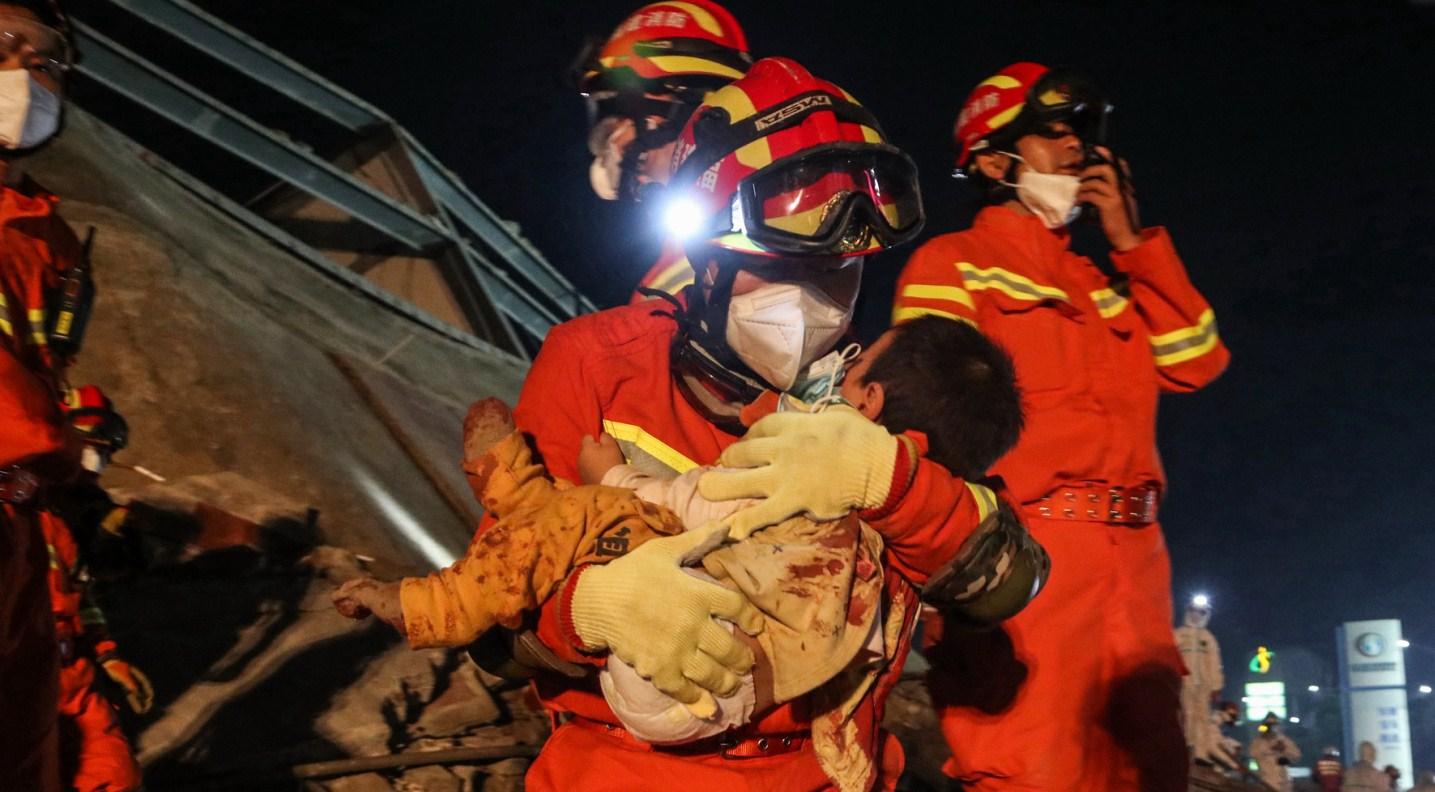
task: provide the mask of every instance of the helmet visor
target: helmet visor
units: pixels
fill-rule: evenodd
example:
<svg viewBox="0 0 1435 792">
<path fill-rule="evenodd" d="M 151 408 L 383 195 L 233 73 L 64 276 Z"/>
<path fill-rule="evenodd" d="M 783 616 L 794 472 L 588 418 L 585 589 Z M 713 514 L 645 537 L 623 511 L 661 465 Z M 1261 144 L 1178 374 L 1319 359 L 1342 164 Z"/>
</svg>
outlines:
<svg viewBox="0 0 1435 792">
<path fill-rule="evenodd" d="M 740 186 L 738 198 L 742 231 L 758 245 L 777 252 L 855 255 L 906 242 L 918 232 L 924 220 L 916 169 L 909 157 L 890 147 L 867 144 L 838 144 L 775 163 L 750 177 Z"/>
<path fill-rule="evenodd" d="M 1053 69 L 1037 80 L 1028 93 L 1028 107 L 1032 112 L 1034 121 L 1037 125 L 1054 121 L 1063 121 L 1070 124 L 1074 133 L 1086 144 L 1104 144 L 1106 117 L 1112 108 L 1095 82 L 1085 75 L 1069 69 Z"/>
</svg>

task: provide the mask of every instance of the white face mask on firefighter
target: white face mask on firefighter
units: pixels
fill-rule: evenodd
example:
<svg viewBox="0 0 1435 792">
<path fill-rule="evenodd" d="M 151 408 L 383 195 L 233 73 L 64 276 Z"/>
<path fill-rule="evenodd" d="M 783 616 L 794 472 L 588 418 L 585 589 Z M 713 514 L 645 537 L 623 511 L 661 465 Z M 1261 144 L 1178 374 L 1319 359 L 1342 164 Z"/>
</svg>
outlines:
<svg viewBox="0 0 1435 792">
<path fill-rule="evenodd" d="M 1013 187 L 1017 193 L 1018 200 L 1050 229 L 1064 227 L 1076 219 L 1080 212 L 1076 197 L 1080 187 L 1080 178 L 1073 175 L 1038 172 L 1028 164 L 1027 168 L 1018 174 L 1016 183 L 1002 181 L 1003 185 Z M 1008 153 L 1012 158 L 1025 163 L 1019 155 Z"/>
<path fill-rule="evenodd" d="M 803 282 L 781 282 L 764 285 L 747 293 L 731 296 L 729 303 L 725 338 L 732 351 L 750 368 L 775 388 L 785 391 L 792 387 L 801 371 L 832 348 L 850 326 L 853 304 L 841 305 L 816 286 Z"/>
<path fill-rule="evenodd" d="M 589 148 L 594 157 L 590 167 L 590 183 L 595 194 L 603 200 L 617 200 L 621 179 L 621 164 L 624 151 L 613 142 L 619 136 L 627 132 L 625 125 L 631 126 L 631 121 L 615 117 L 611 117 L 599 122 L 590 133 Z"/>
<path fill-rule="evenodd" d="M 61 105 L 61 100 L 56 94 L 37 82 L 27 69 L 0 70 L 0 146 L 9 149 L 27 148 L 43 143 L 58 131 Z"/>
</svg>

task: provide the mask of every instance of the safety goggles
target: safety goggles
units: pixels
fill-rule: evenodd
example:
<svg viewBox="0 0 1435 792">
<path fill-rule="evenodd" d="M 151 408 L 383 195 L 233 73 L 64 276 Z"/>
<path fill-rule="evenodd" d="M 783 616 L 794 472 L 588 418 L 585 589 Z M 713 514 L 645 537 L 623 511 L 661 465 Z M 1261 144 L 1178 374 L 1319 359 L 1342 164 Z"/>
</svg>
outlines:
<svg viewBox="0 0 1435 792">
<path fill-rule="evenodd" d="M 858 255 L 909 241 L 920 232 L 924 219 L 916 167 L 911 158 L 892 146 L 865 143 L 836 143 L 777 161 L 741 181 L 733 201 L 729 232 L 741 234 L 765 251 L 803 255 Z"/>
<path fill-rule="evenodd" d="M 1113 108 L 1094 81 L 1082 73 L 1067 69 L 1052 69 L 1037 80 L 1028 93 L 1027 108 L 1030 112 L 1031 126 L 1024 132 L 1034 134 L 1044 134 L 1052 121 L 1060 121 L 1069 124 L 1076 135 L 1086 144 L 1099 145 L 1105 142 L 1107 117 Z"/>
<path fill-rule="evenodd" d="M 17 58 L 21 67 L 42 73 L 58 85 L 62 83 L 72 64 L 72 53 L 68 40 L 57 30 L 32 19 L 16 16 L 0 15 L 0 57 L 7 61 Z"/>
</svg>

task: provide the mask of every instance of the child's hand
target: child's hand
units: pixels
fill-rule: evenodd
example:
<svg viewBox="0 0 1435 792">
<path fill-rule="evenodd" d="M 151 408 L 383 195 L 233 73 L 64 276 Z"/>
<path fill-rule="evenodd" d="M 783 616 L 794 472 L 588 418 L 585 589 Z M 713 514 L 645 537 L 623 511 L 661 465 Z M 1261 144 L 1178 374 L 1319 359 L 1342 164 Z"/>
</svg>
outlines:
<svg viewBox="0 0 1435 792">
<path fill-rule="evenodd" d="M 581 483 L 586 484 L 598 484 L 610 469 L 624 463 L 625 459 L 614 438 L 604 433 L 600 433 L 596 440 L 590 436 L 585 436 L 582 441 L 577 462 Z"/>
<path fill-rule="evenodd" d="M 383 583 L 369 576 L 347 581 L 332 593 L 331 600 L 339 614 L 352 619 L 363 619 L 371 614 L 393 626 L 402 633 L 405 629 L 399 595 L 400 582 Z"/>
</svg>

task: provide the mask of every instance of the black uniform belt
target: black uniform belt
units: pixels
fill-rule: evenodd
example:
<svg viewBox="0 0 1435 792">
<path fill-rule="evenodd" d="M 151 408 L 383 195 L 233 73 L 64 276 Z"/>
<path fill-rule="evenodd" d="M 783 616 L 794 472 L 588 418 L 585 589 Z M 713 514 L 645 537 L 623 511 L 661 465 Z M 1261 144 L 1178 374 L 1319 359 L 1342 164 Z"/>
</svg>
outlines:
<svg viewBox="0 0 1435 792">
<path fill-rule="evenodd" d="M 1156 522 L 1160 488 L 1150 484 L 1133 487 L 1115 487 L 1100 485 L 1081 487 L 1061 487 L 1050 492 L 1035 502 L 1024 504 L 1024 510 L 1031 515 L 1049 519 L 1142 525 Z"/>
</svg>

